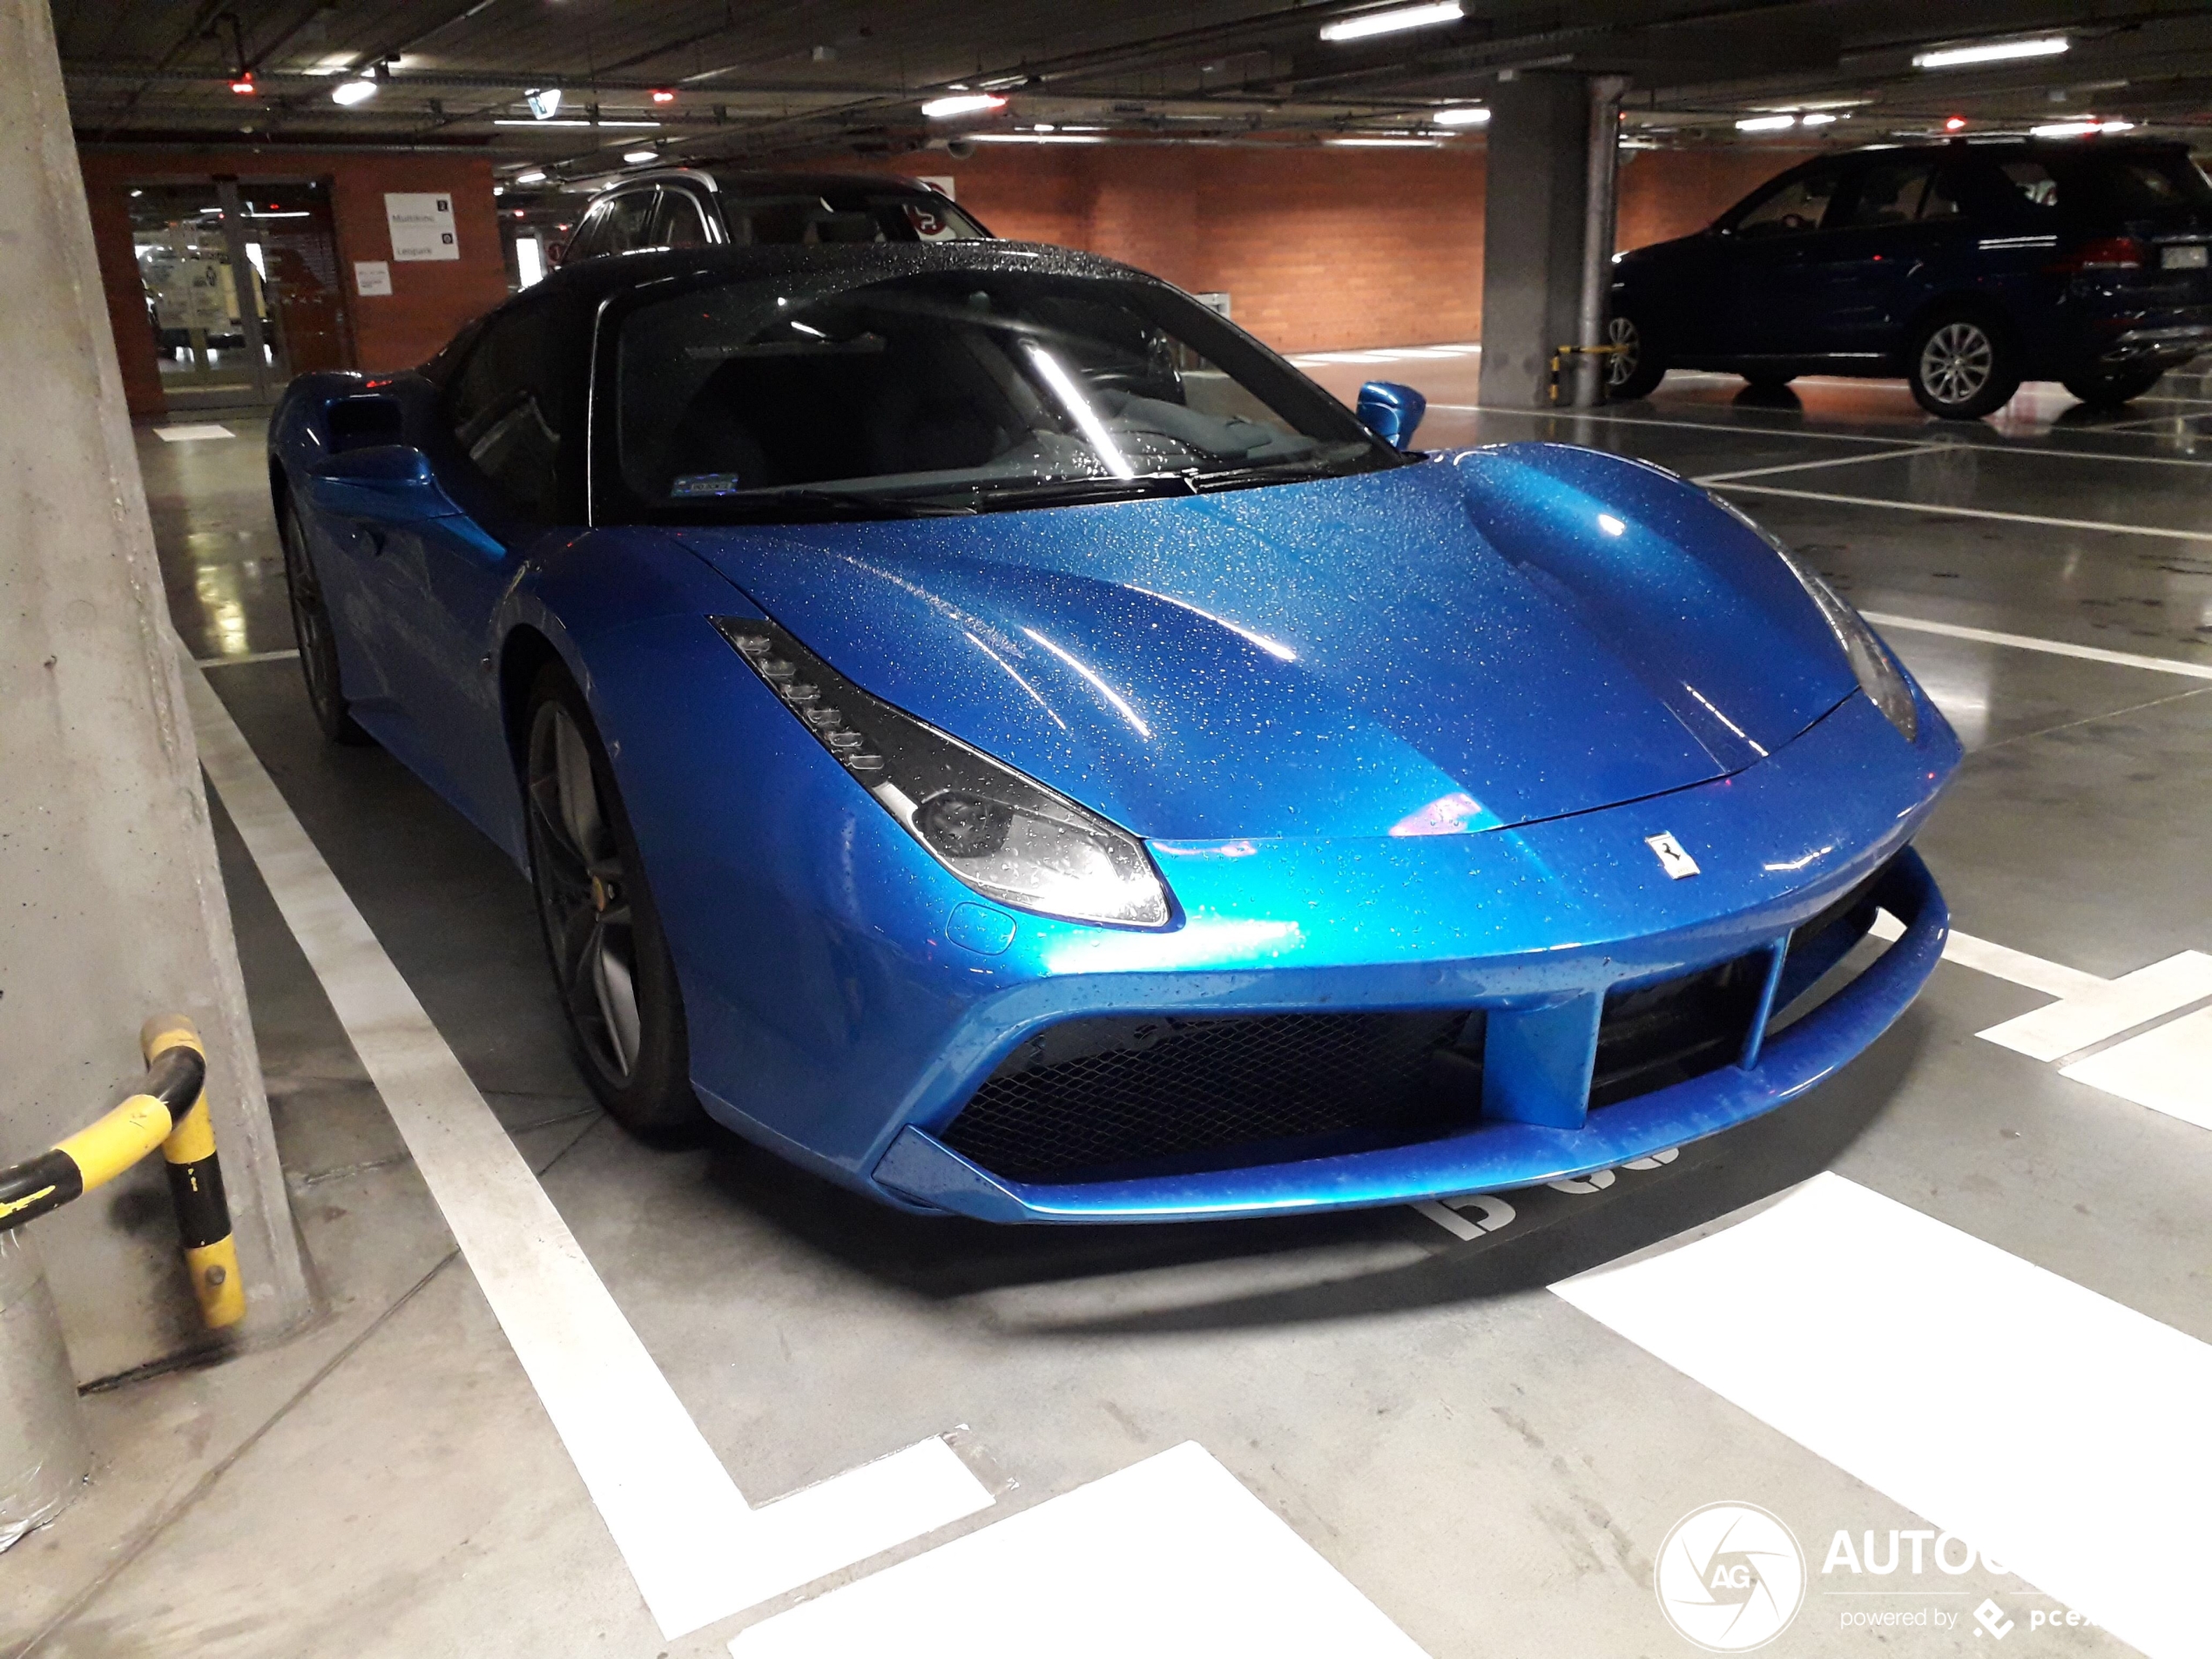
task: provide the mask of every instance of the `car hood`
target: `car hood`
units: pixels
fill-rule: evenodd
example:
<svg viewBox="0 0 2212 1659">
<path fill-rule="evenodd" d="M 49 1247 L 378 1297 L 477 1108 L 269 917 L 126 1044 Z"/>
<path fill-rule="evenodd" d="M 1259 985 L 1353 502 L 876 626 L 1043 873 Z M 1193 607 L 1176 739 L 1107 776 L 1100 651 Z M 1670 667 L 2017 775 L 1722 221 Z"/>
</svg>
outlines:
<svg viewBox="0 0 2212 1659">
<path fill-rule="evenodd" d="M 1680 788 L 1735 772 L 1788 741 L 1855 689 L 1851 671 L 1810 598 L 1758 536 L 1669 474 L 1592 451 L 1533 443 L 1467 453 L 1380 473 L 1203 496 L 926 520 L 682 529 L 674 533 L 825 659 L 860 685 L 1147 837 L 1172 840 L 1468 833 L 1564 815 Z"/>
</svg>

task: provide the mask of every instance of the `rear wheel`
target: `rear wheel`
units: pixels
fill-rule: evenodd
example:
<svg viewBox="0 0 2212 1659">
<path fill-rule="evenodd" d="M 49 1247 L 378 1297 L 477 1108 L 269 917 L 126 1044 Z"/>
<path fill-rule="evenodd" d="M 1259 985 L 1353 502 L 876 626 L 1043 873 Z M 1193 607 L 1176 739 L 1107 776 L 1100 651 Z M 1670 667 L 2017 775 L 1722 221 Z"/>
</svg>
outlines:
<svg viewBox="0 0 2212 1659">
<path fill-rule="evenodd" d="M 314 570 L 296 506 L 287 499 L 281 507 L 279 521 L 289 601 L 302 671 L 311 709 L 327 739 L 338 744 L 363 745 L 372 740 L 350 715 L 348 700 L 343 696 L 334 626 Z"/>
<path fill-rule="evenodd" d="M 2067 378 L 2062 382 L 2067 391 L 2081 401 L 2094 407 L 2117 408 L 2148 392 L 2163 375 L 2163 368 L 2141 368 L 2132 371 L 2079 374 Z"/>
<path fill-rule="evenodd" d="M 571 678 L 556 665 L 542 671 L 531 691 L 524 770 L 532 880 L 550 962 L 578 1060 L 597 1097 L 627 1129 L 648 1140 L 678 1139 L 704 1121 L 689 1082 L 688 1042 L 677 976 L 628 820 L 591 717 Z"/>
<path fill-rule="evenodd" d="M 1632 317 L 1615 314 L 1608 325 L 1608 343 L 1615 348 L 1608 357 L 1608 394 L 1612 400 L 1625 401 L 1643 398 L 1657 388 L 1668 369 L 1665 363 L 1652 349 L 1647 336 Z"/>
<path fill-rule="evenodd" d="M 1939 316 L 1922 325 L 1912 338 L 1906 358 L 1907 379 L 1915 399 L 1930 413 L 1950 419 L 1978 419 L 2003 405 L 2016 393 L 2021 379 L 2017 354 L 2006 333 L 1981 316 L 1955 313 Z"/>
</svg>

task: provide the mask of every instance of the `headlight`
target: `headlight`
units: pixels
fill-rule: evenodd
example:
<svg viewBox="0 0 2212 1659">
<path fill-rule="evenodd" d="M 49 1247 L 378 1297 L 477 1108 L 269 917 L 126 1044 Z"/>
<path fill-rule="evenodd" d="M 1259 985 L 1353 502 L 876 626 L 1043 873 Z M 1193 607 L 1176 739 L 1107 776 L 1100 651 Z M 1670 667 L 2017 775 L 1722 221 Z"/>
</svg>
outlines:
<svg viewBox="0 0 2212 1659">
<path fill-rule="evenodd" d="M 804 726 L 934 859 L 961 881 L 989 898 L 1033 911 L 1076 921 L 1144 927 L 1164 927 L 1170 919 L 1165 887 L 1138 840 L 1041 785 L 856 687 L 773 623 L 718 617 L 715 626 Z"/>
<path fill-rule="evenodd" d="M 1739 509 L 1716 495 L 1709 498 L 1757 534 L 1776 552 L 1823 613 L 1866 695 L 1908 741 L 1917 740 L 1917 711 L 1909 688 L 1895 661 L 1864 618 L 1833 590 L 1818 573 L 1804 563 L 1786 545 Z"/>
</svg>

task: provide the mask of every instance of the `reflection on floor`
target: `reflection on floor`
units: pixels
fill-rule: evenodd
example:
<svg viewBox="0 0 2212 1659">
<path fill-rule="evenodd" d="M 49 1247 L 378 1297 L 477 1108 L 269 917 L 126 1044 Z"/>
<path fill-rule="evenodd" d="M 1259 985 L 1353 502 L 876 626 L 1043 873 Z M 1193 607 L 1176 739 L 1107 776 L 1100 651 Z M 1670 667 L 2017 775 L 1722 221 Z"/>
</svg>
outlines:
<svg viewBox="0 0 2212 1659">
<path fill-rule="evenodd" d="M 1861 1062 L 1792 1108 L 1669 1159 L 1500 1200 L 1312 1220 L 1089 1234 L 924 1223 L 869 1207 L 725 1138 L 675 1152 L 640 1147 L 603 1122 L 565 1056 L 526 887 L 497 853 L 380 752 L 322 745 L 300 695 L 257 423 L 222 415 L 235 438 L 140 444 L 173 614 L 230 716 L 546 1194 L 711 1453 L 746 1494 L 785 1494 L 943 1433 L 995 1500 L 981 1514 L 831 1579 L 857 1588 L 780 1624 L 788 1595 L 671 1639 L 658 1625 L 269 890 L 219 807 L 225 866 L 297 1212 L 322 1279 L 327 1318 L 288 1348 L 92 1397 L 100 1476 L 69 1520 L 0 1558 L 0 1635 L 43 1654 L 703 1654 L 840 1651 L 828 1635 L 1022 1586 L 1017 1524 L 1190 1443 L 1291 1530 L 1209 1582 L 1145 1553 L 1141 1502 L 1098 1557 L 1138 1563 L 1107 1587 L 1076 1575 L 1062 1596 L 1107 1595 L 1130 1629 L 1178 1595 L 1233 1608 L 1252 1561 L 1369 1631 L 1337 1651 L 1390 1650 L 1325 1575 L 1431 1656 L 1683 1652 L 1651 1591 L 1672 1528 L 1704 1504 L 1753 1504 L 1786 1521 L 1804 1554 L 1802 1609 L 1770 1652 L 1860 1654 L 1895 1612 L 1925 1654 L 1985 1653 L 2003 1628 L 2063 1654 L 2189 1653 L 2191 1575 L 2159 1552 L 2192 1522 L 2102 1507 L 2095 1535 L 2044 1524 L 2040 1460 L 2062 1460 L 2075 1506 L 2123 1501 L 2070 1420 L 2015 1426 L 2000 1487 L 1959 1387 L 2107 1390 L 2176 1492 L 2212 1481 L 2205 1418 L 2180 1406 L 2212 1339 L 2212 1130 L 2107 1085 L 2140 1061 L 2183 1094 L 2211 1073 L 2201 995 L 2089 1037 L 2011 1042 L 2052 999 L 2000 972 L 1947 965 L 1908 1018 Z M 2193 374 L 2114 415 L 2032 386 L 1988 422 L 1933 422 L 1896 383 L 1808 379 L 1769 395 L 1723 376 L 1673 374 L 1651 399 L 1579 416 L 1478 408 L 1476 352 L 1456 346 L 1309 359 L 1340 396 L 1371 377 L 1409 381 L 1430 397 L 1426 446 L 1559 439 L 1629 453 L 1721 486 L 1875 613 L 1973 752 L 1922 845 L 1966 935 L 2108 981 L 2212 948 L 2198 827 L 2212 814 L 2212 684 L 2159 664 L 2212 664 L 2212 396 Z M 1662 1255 L 1638 1304 L 1558 1284 L 1760 1204 L 1825 1170 L 1859 1197 L 1770 1207 L 1758 1274 L 1702 1245 Z M 2016 1492 L 2012 1516 L 1981 1516 L 1973 1499 Z M 1908 1440 L 1950 1460 L 1895 1466 Z M 2065 1624 L 2065 1596 L 2108 1629 Z"/>
</svg>

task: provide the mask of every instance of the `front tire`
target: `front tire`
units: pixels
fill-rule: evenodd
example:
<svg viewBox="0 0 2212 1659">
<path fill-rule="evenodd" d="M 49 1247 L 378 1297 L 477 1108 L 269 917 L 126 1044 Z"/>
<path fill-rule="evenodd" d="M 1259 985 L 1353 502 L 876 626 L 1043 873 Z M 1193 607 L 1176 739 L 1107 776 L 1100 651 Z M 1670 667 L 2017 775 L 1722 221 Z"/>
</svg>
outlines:
<svg viewBox="0 0 2212 1659">
<path fill-rule="evenodd" d="M 1646 397 L 1659 386 L 1668 370 L 1666 363 L 1656 354 L 1647 335 L 1632 318 L 1616 314 L 1608 323 L 1608 343 L 1618 349 L 1608 355 L 1608 394 L 1613 401 L 1630 401 Z"/>
<path fill-rule="evenodd" d="M 289 601 L 303 676 L 312 712 L 328 742 L 359 746 L 373 740 L 351 716 L 349 701 L 344 697 L 334 624 L 312 563 L 304 529 L 295 505 L 287 498 L 280 508 L 279 524 Z"/>
<path fill-rule="evenodd" d="M 2067 378 L 2061 382 L 2067 390 L 2080 401 L 2094 408 L 2118 408 L 2148 392 L 2166 372 L 2161 368 L 2146 368 L 2106 374 L 2083 374 Z"/>
<path fill-rule="evenodd" d="M 601 1104 L 631 1132 L 652 1143 L 680 1140 L 700 1127 L 705 1119 L 690 1084 L 687 1035 L 678 981 L 630 824 L 589 708 L 568 673 L 550 664 L 533 685 L 528 708 L 524 784 L 532 880 L 550 961 L 579 1067 Z"/>
<path fill-rule="evenodd" d="M 2006 403 L 2017 391 L 2022 379 L 2018 354 L 2006 332 L 1979 314 L 1956 312 L 1939 315 L 1923 324 L 1913 334 L 1906 354 L 1906 377 L 1916 401 L 1930 413 L 1946 419 L 1977 420 Z"/>
</svg>

